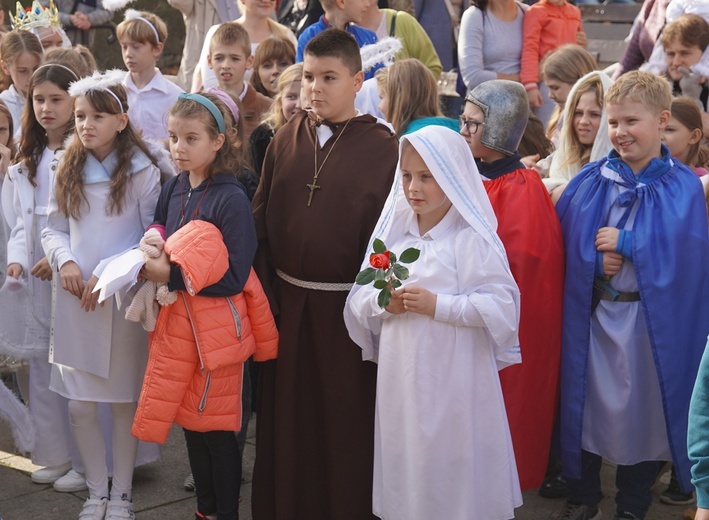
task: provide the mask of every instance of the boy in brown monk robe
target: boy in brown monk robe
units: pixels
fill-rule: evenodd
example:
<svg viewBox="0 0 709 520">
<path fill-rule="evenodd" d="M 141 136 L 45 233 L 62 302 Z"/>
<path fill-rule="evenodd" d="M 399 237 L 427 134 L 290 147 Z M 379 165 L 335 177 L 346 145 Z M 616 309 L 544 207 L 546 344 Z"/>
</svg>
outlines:
<svg viewBox="0 0 709 520">
<path fill-rule="evenodd" d="M 359 48 L 352 35 L 337 29 L 327 29 L 311 40 L 304 51 L 303 89 L 313 111 L 296 113 L 277 133 L 266 152 L 261 181 L 253 202 L 259 242 L 256 267 L 280 323 L 279 359 L 264 364 L 258 414 L 257 450 L 252 497 L 254 519 L 268 520 L 301 518 L 311 520 L 353 520 L 374 519 L 371 509 L 376 368 L 373 363 L 362 361 L 360 348 L 350 340 L 343 319 L 344 302 L 357 274 L 370 237 L 392 184 L 398 156 L 397 140 L 388 128 L 369 115 L 360 115 L 353 104 L 363 80 Z"/>
</svg>

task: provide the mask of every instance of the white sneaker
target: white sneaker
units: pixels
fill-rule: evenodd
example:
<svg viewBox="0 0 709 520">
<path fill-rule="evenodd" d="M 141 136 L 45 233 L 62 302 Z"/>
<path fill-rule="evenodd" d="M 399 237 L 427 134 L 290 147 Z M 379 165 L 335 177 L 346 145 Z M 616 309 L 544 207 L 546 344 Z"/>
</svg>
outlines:
<svg viewBox="0 0 709 520">
<path fill-rule="evenodd" d="M 104 520 L 107 507 L 108 500 L 105 496 L 101 498 L 90 498 L 85 501 L 82 509 L 78 516 L 79 520 Z"/>
<path fill-rule="evenodd" d="M 63 492 L 65 493 L 82 491 L 87 489 L 86 479 L 84 475 L 72 469 L 62 477 L 58 479 L 54 482 L 54 490 L 58 492 Z"/>
<path fill-rule="evenodd" d="M 112 498 L 108 503 L 105 520 L 134 520 L 135 518 L 132 502 L 125 493 L 119 498 Z"/>
<path fill-rule="evenodd" d="M 49 484 L 53 483 L 68 472 L 71 468 L 71 463 L 67 463 L 59 466 L 50 466 L 34 471 L 31 475 L 32 482 L 39 484 Z"/>
</svg>

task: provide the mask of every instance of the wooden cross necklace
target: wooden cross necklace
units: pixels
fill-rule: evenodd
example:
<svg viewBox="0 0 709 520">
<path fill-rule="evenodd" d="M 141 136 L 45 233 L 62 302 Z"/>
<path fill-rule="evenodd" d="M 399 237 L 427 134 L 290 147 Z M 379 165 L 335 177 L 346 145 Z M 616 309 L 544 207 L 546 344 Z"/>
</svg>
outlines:
<svg viewBox="0 0 709 520">
<path fill-rule="evenodd" d="M 352 118 L 348 119 L 339 135 L 338 135 L 320 167 L 318 167 L 318 157 L 319 139 L 317 133 L 317 131 L 315 132 L 314 173 L 312 184 L 306 184 L 306 186 L 310 191 L 307 206 L 310 207 L 315 190 L 322 188 L 317 183 L 318 178 L 325 164 L 340 138 L 344 133 L 348 125 Z"/>
</svg>

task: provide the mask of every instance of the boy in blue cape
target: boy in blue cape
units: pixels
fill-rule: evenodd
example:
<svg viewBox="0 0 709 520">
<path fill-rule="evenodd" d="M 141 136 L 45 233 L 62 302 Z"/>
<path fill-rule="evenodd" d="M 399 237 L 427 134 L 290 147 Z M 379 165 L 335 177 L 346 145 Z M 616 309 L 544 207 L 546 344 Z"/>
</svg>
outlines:
<svg viewBox="0 0 709 520">
<path fill-rule="evenodd" d="M 616 519 L 643 519 L 652 501 L 651 488 L 663 461 L 673 461 L 682 491 L 692 491 L 686 442 L 688 409 L 693 385 L 709 329 L 709 278 L 704 270 L 709 263 L 709 235 L 705 203 L 700 182 L 686 166 L 672 160 L 668 150 L 661 142 L 661 133 L 670 119 L 671 90 L 666 80 L 640 71 L 623 75 L 605 95 L 609 136 L 614 148 L 607 158 L 588 165 L 571 181 L 556 206 L 562 226 L 566 252 L 566 273 L 562 345 L 561 432 L 563 474 L 569 478 L 569 500 L 563 516 L 564 520 L 589 520 L 599 518 L 601 458 L 617 463 Z"/>
</svg>

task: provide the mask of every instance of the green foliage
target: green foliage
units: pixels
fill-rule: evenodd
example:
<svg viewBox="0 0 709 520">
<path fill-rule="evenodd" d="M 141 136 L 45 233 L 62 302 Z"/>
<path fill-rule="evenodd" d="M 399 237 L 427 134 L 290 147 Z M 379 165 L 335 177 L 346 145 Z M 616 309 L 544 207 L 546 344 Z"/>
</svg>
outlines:
<svg viewBox="0 0 709 520">
<path fill-rule="evenodd" d="M 379 239 L 375 239 L 373 243 L 373 247 L 374 253 L 379 254 L 385 253 L 387 249 L 386 248 L 385 244 Z"/>
<path fill-rule="evenodd" d="M 354 282 L 359 285 L 366 285 L 370 283 L 374 280 L 377 270 L 371 267 L 365 269 L 358 274 Z"/>
<path fill-rule="evenodd" d="M 392 295 L 388 287 L 384 287 L 379 293 L 377 301 L 380 308 L 386 308 L 391 301 Z"/>
<path fill-rule="evenodd" d="M 400 280 L 405 280 L 409 277 L 409 273 L 408 269 L 404 266 L 400 264 L 397 264 L 393 266 L 393 270 L 396 277 Z"/>
<path fill-rule="evenodd" d="M 419 258 L 420 254 L 420 250 L 416 248 L 409 248 L 402 253 L 399 260 L 403 263 L 411 263 L 415 261 Z"/>
</svg>

